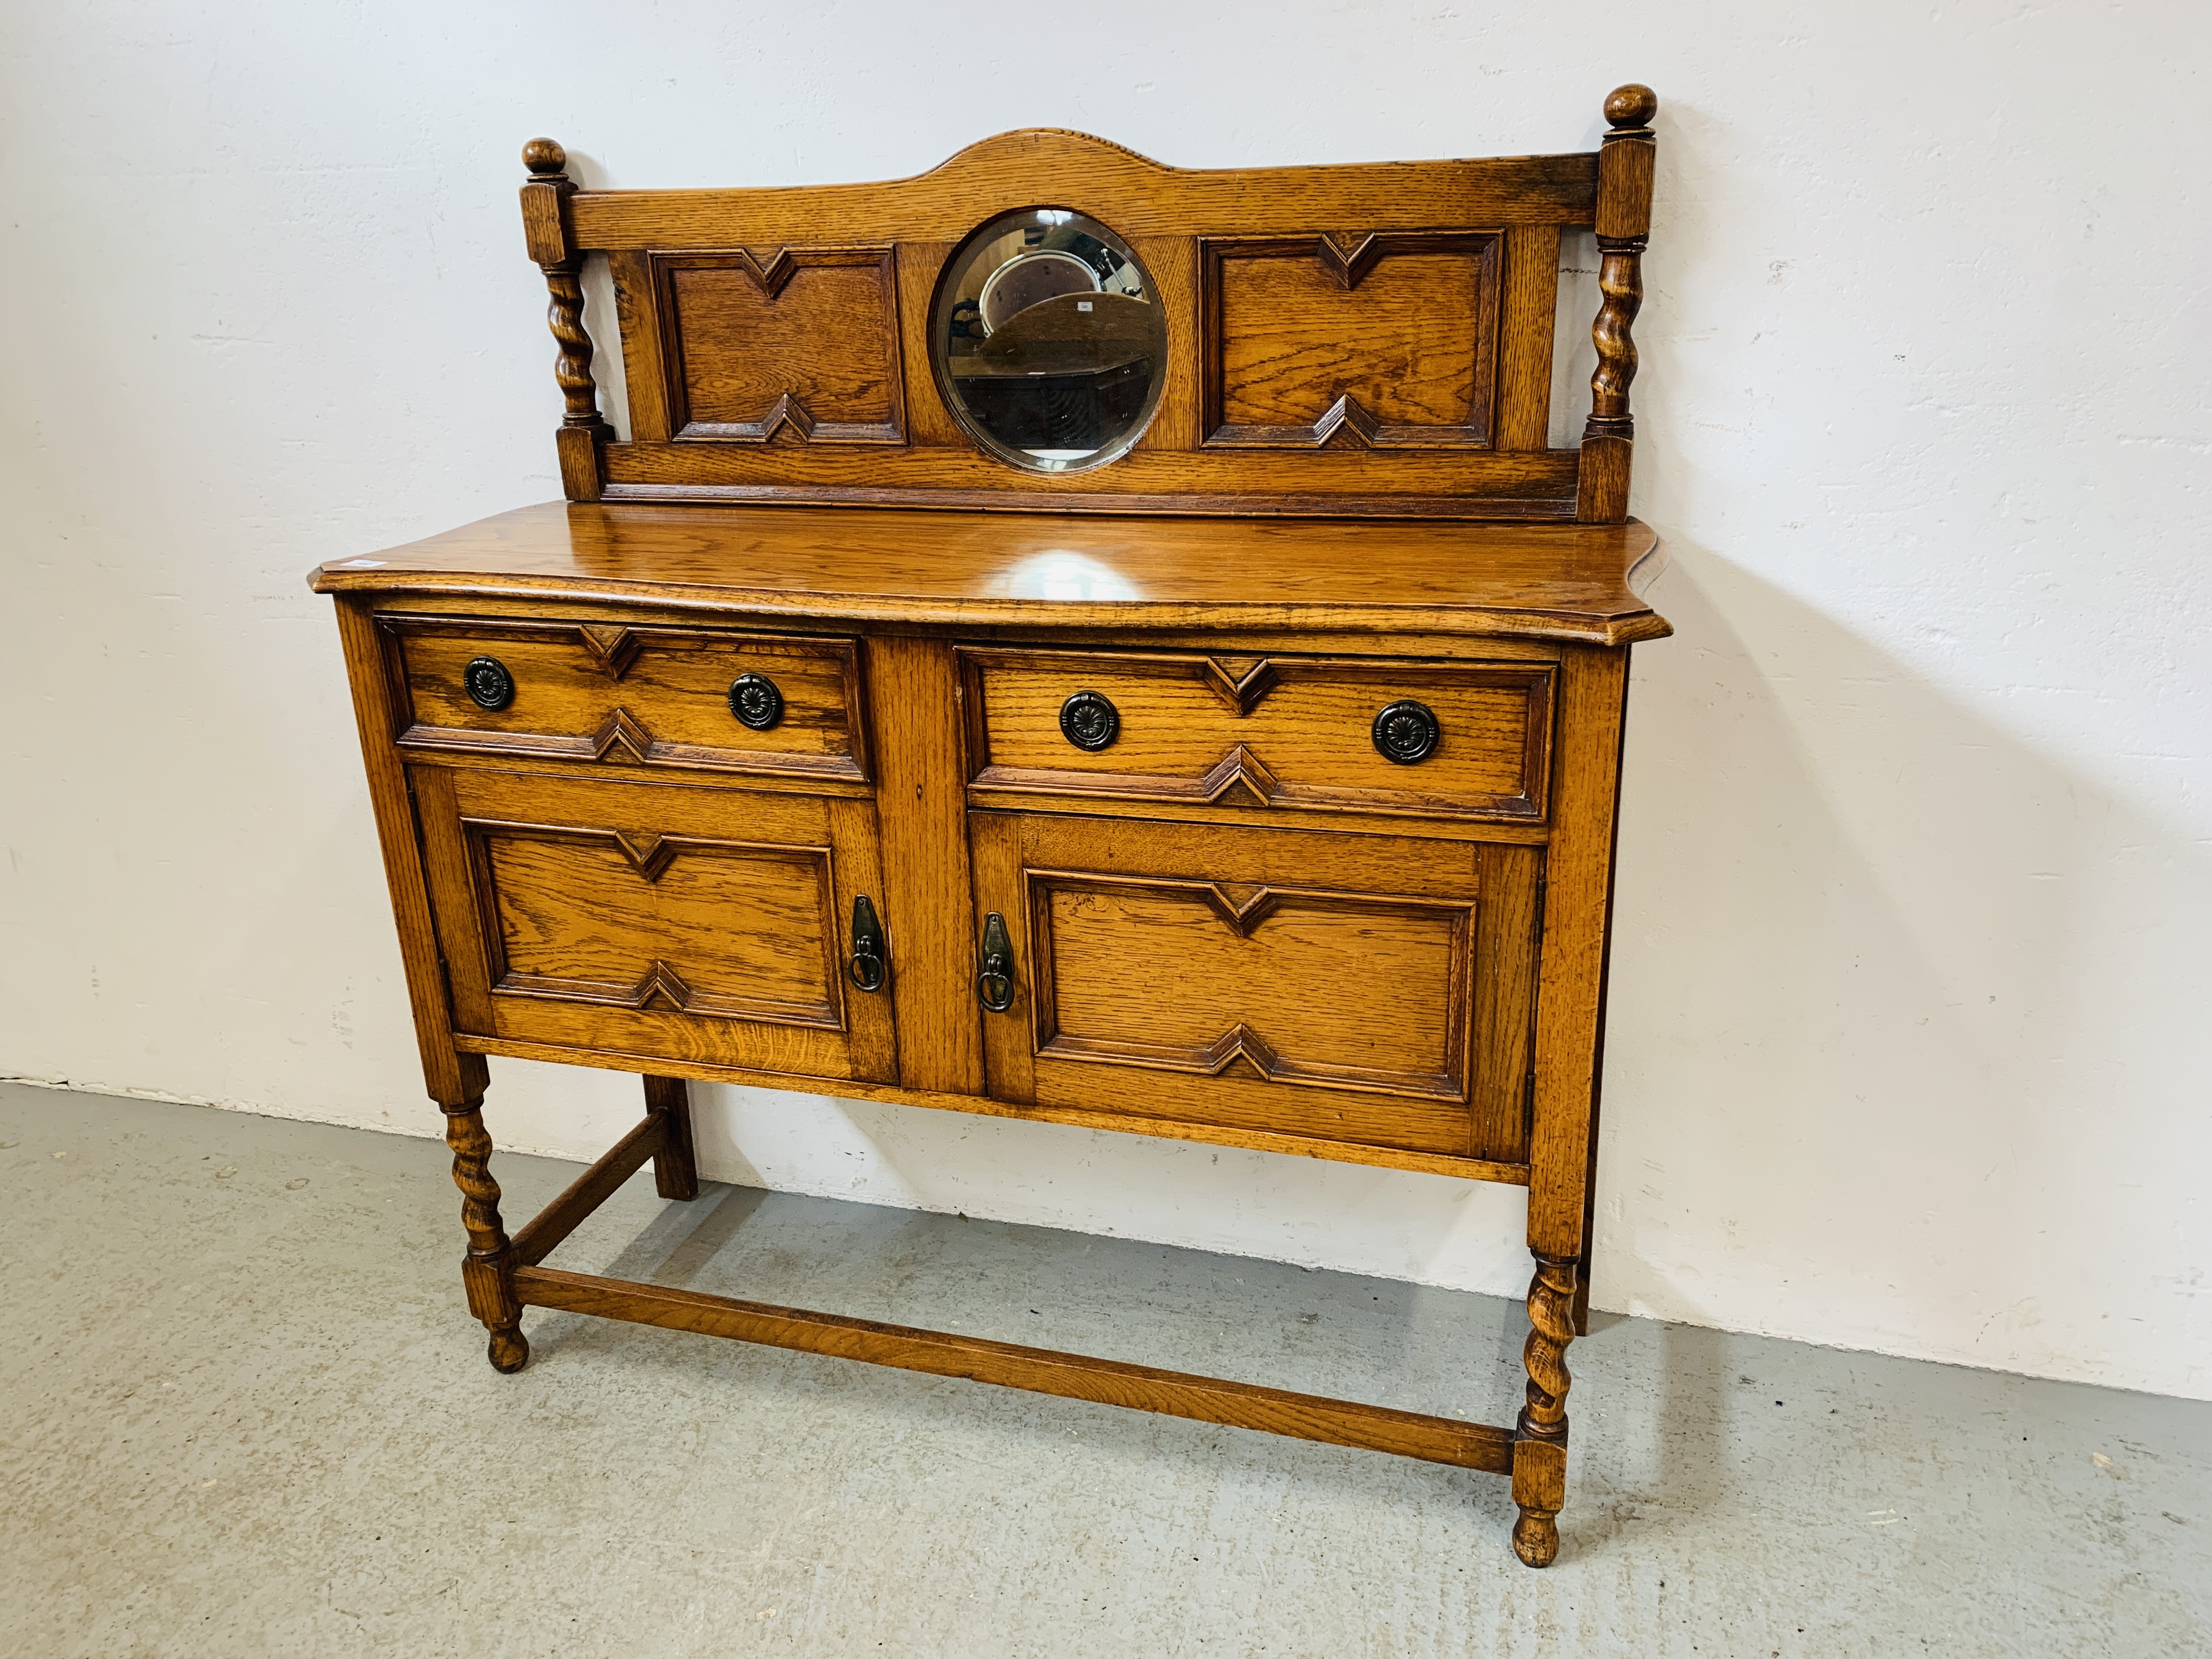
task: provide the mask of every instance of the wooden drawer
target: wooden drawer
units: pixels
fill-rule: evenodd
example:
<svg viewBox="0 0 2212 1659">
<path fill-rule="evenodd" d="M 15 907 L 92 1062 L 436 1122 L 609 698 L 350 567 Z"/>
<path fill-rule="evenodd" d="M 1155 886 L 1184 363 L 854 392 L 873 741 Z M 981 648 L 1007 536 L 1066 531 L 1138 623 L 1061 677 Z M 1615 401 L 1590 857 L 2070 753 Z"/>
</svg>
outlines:
<svg viewBox="0 0 2212 1659">
<path fill-rule="evenodd" d="M 756 635 L 722 629 L 385 614 L 377 622 L 394 691 L 398 741 L 404 750 L 771 775 L 853 781 L 869 777 L 854 641 Z M 733 687 L 745 676 L 751 693 L 742 720 L 732 703 Z"/>
<path fill-rule="evenodd" d="M 410 769 L 457 1032 L 515 1042 L 828 1078 L 896 1081 L 896 1053 L 889 988 L 862 992 L 848 977 L 854 900 L 863 895 L 885 914 L 872 804 L 866 799 L 556 777 L 418 764 Z"/>
<path fill-rule="evenodd" d="M 1004 1100 L 1493 1160 L 1524 1162 L 1542 850 L 1532 846 L 978 811 L 969 816 L 979 939 L 995 912 L 1007 927 L 1015 967 L 1013 1006 L 983 1018 L 991 1093 Z"/>
<path fill-rule="evenodd" d="M 1004 793 L 1062 793 L 1104 801 L 1189 803 L 1540 823 L 1545 818 L 1556 668 L 1549 664 L 1206 655 L 971 647 L 962 649 L 971 798 L 978 805 Z M 1414 702 L 1433 717 L 1438 738 L 1425 757 L 1404 764 L 1380 752 L 1375 725 L 1383 709 Z M 1110 704 L 1114 732 L 1103 745 L 1087 750 L 1078 738 L 1101 732 L 1082 724 L 1069 702 L 1086 694 L 1096 720 Z"/>
</svg>

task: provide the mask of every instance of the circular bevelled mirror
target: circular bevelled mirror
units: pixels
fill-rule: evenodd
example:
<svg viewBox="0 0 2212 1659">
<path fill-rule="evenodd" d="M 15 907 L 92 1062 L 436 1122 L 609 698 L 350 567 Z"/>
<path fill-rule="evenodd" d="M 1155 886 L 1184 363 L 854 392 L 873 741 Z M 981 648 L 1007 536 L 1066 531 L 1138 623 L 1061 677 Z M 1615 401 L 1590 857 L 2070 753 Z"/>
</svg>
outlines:
<svg viewBox="0 0 2212 1659">
<path fill-rule="evenodd" d="M 929 324 L 932 356 L 940 390 L 958 423 L 988 453 L 1016 466 L 1038 472 L 1077 471 L 1113 461 L 1133 446 L 1157 410 L 1165 372 L 1167 331 L 1158 297 L 1134 252 L 1107 227 L 1073 210 L 1045 208 L 1006 214 L 983 225 L 954 251 L 939 281 Z"/>
</svg>

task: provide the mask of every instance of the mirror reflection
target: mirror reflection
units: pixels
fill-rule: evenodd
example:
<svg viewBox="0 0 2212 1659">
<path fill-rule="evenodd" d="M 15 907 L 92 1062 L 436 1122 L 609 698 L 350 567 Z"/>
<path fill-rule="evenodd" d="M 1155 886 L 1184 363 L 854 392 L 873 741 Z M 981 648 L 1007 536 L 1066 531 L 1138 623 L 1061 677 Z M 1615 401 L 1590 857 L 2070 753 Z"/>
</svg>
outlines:
<svg viewBox="0 0 2212 1659">
<path fill-rule="evenodd" d="M 1102 223 L 1065 209 L 1034 209 L 1002 216 L 975 231 L 949 259 L 931 315 L 932 352 L 941 390 L 959 423 L 988 452 L 1028 471 L 1071 471 L 1105 464 L 1127 453 L 1157 409 L 1164 374 L 1167 327 L 1149 278 L 1132 250 Z"/>
</svg>

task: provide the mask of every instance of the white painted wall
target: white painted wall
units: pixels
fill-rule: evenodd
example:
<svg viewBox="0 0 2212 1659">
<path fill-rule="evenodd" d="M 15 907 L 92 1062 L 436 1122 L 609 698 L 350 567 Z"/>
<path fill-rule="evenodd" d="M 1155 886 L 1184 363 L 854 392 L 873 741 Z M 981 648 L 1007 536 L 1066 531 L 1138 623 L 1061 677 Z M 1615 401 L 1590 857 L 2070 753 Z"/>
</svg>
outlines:
<svg viewBox="0 0 2212 1659">
<path fill-rule="evenodd" d="M 1589 147 L 1608 88 L 1639 77 L 1662 94 L 1659 203 L 1642 341 L 1638 506 L 1674 549 L 1657 599 L 1680 632 L 1639 653 L 1624 826 L 1597 1282 L 1601 1305 L 1749 1330 L 2198 1396 L 2212 1395 L 2212 1113 L 2201 1054 L 2212 902 L 2208 209 L 2200 121 L 2212 12 L 2191 0 L 2113 6 L 1658 3 L 1471 9 L 1265 3 L 958 9 L 911 5 L 17 5 L 0 26 L 0 277 L 9 325 L 0 414 L 7 627 L 0 640 L 0 1071 L 429 1133 L 331 625 L 306 568 L 554 494 L 552 355 L 514 201 L 523 138 L 560 137 L 589 180 L 626 185 L 813 182 L 904 174 L 1002 128 L 1071 125 L 1184 166 L 1349 161 Z M 1526 1283 L 1516 1193 L 1429 1178 L 962 1116 L 707 1090 L 709 1173 L 786 1188 L 1127 1234 L 1502 1291 Z M 491 1124 L 504 1144 L 592 1155 L 636 1112 L 627 1079 L 495 1062 Z"/>
</svg>

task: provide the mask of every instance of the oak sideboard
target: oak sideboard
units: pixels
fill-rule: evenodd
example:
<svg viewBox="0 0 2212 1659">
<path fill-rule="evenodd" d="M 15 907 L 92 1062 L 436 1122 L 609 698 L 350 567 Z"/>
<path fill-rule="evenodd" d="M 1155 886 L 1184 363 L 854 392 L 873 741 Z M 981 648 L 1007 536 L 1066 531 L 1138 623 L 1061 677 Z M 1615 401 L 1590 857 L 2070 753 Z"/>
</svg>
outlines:
<svg viewBox="0 0 2212 1659">
<path fill-rule="evenodd" d="M 963 1377 L 1510 1474 L 1520 1559 L 1551 1562 L 1565 1480 L 1569 1344 L 1585 1322 L 1609 915 L 1630 646 L 1671 631 L 1639 595 L 1659 564 L 1655 535 L 1627 515 L 1635 318 L 1651 193 L 1656 99 L 1635 85 L 1613 93 L 1595 151 L 1495 160 L 1183 172 L 1076 133 L 1030 130 L 984 141 L 916 179 L 812 189 L 579 189 L 550 140 L 525 149 L 524 231 L 550 292 L 565 497 L 313 573 L 336 608 L 429 1093 L 444 1111 L 468 1240 L 462 1279 L 500 1370 L 526 1364 L 525 1308 L 561 1309 Z M 564 1270 L 546 1260 L 594 1206 L 649 1163 L 664 1199 L 696 1196 L 687 1079 L 735 1081 L 1525 1185 L 1534 1267 L 1522 1408 L 1500 1427 Z M 643 1120 L 534 1220 L 507 1230 L 481 1112 L 491 1054 L 610 1068 L 644 1078 Z M 1594 229 L 1602 265 L 1590 410 L 1573 447 L 1552 444 L 1563 232 Z M 586 262 L 605 260 L 623 388 L 610 421 L 585 320 Z"/>
</svg>

